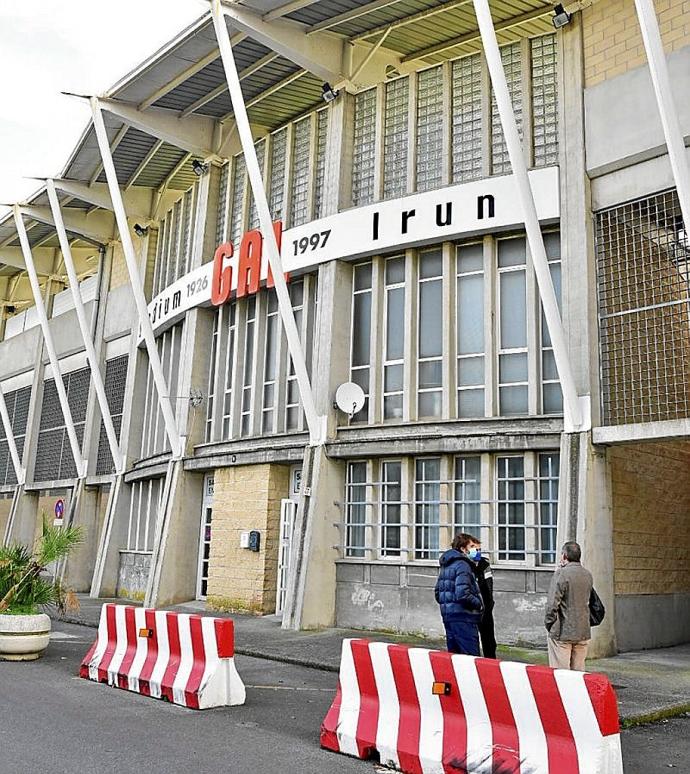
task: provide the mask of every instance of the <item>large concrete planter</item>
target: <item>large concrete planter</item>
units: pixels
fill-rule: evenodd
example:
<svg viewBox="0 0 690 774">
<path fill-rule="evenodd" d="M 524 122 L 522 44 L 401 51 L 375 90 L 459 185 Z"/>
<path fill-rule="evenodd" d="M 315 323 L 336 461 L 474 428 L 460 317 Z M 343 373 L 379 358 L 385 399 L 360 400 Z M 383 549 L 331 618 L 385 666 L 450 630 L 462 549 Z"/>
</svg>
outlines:
<svg viewBox="0 0 690 774">
<path fill-rule="evenodd" d="M 0 614 L 0 660 L 24 661 L 35 660 L 46 650 L 50 639 L 51 621 L 47 614 L 25 615 L 14 615 Z"/>
</svg>

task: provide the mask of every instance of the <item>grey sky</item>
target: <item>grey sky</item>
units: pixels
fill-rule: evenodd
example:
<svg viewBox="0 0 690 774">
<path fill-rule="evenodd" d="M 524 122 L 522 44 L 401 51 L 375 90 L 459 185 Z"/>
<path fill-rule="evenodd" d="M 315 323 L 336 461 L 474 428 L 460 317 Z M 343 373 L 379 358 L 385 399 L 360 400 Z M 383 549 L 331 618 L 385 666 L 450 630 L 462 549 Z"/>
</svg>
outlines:
<svg viewBox="0 0 690 774">
<path fill-rule="evenodd" d="M 62 90 L 80 93 L 101 93 L 204 13 L 204 4 L 197 0 L 22 0 L 0 0 L 0 72 L 4 73 L 0 85 L 0 202 L 20 201 L 40 185 L 23 177 L 58 174 L 89 120 L 88 106 L 60 94 Z"/>
</svg>

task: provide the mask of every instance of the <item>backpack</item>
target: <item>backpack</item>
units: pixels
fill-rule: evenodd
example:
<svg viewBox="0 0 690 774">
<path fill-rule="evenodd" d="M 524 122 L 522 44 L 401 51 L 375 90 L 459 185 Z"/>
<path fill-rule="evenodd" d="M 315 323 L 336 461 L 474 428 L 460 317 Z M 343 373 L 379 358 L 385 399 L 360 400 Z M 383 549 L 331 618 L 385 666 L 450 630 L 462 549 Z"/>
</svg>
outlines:
<svg viewBox="0 0 690 774">
<path fill-rule="evenodd" d="M 593 587 L 592 587 L 589 600 L 589 620 L 590 626 L 597 626 L 601 624 L 605 616 L 605 608 L 601 600 Z"/>
</svg>

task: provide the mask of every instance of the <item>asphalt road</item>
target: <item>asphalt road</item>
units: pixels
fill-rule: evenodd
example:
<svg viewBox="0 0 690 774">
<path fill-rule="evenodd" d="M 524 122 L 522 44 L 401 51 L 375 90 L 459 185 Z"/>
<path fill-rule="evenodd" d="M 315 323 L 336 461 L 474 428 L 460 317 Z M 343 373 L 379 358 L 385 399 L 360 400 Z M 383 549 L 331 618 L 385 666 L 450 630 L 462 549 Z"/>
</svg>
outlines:
<svg viewBox="0 0 690 774">
<path fill-rule="evenodd" d="M 40 661 L 27 664 L 0 662 L 0 774 L 105 774 L 156 773 L 253 774 L 268 772 L 311 774 L 350 772 L 372 774 L 377 766 L 321 750 L 318 743 L 319 727 L 335 693 L 336 674 L 241 656 L 237 657 L 237 667 L 247 687 L 247 702 L 244 706 L 197 712 L 76 678 L 79 663 L 96 634 L 93 629 L 61 623 L 56 625 L 49 651 Z M 623 732 L 625 774 L 659 774 L 671 771 L 690 772 L 690 719 L 681 719 Z"/>
</svg>

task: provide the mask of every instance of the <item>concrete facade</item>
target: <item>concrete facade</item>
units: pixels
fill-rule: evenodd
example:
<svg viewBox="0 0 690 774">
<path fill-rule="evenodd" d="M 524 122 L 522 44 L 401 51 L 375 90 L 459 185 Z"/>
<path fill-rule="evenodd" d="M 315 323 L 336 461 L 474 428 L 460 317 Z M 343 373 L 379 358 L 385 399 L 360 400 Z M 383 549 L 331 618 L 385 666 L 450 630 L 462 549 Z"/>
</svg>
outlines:
<svg viewBox="0 0 690 774">
<path fill-rule="evenodd" d="M 202 597 L 211 609 L 275 613 L 279 582 L 284 584 L 283 626 L 296 628 L 343 627 L 439 635 L 443 628 L 433 596 L 438 556 L 459 528 L 477 532 L 495 568 L 497 638 L 507 644 L 544 645 L 543 608 L 561 542 L 577 538 L 609 614 L 593 636 L 593 655 L 688 640 L 690 505 L 685 398 L 688 376 L 687 277 L 674 261 L 685 261 L 665 144 L 632 3 L 603 0 L 579 11 L 556 34 L 546 14 L 500 39 L 512 94 L 519 95 L 519 119 L 577 392 L 590 403 L 592 431 L 565 432 L 559 379 L 515 192 L 505 193 L 510 169 L 485 62 L 474 41 L 410 58 L 384 47 L 356 84 L 325 107 L 317 89 L 300 80 L 275 87 L 295 109 L 260 106 L 273 92 L 249 100 L 254 137 L 273 217 L 283 223 L 283 260 L 290 270 L 289 295 L 317 411 L 326 426 L 324 441 L 312 447 L 275 295 L 266 284 L 267 269 L 238 263 L 257 258 L 242 237 L 258 225 L 241 149 L 222 89 L 182 106 L 173 77 L 166 106 L 214 127 L 205 166 L 191 172 L 191 157 L 181 155 L 161 182 L 147 157 L 125 196 L 129 216 L 149 230 L 131 234 L 168 394 L 159 394 L 142 341 L 121 240 L 113 239 L 99 254 L 99 292 L 87 307 L 126 470 L 113 470 L 93 389 L 71 399 L 83 418 L 82 452 L 89 466 L 85 479 L 36 478 L 48 447 L 66 470 L 69 448 L 54 415 L 40 330 L 33 326 L 0 342 L 0 377 L 4 392 L 32 386 L 22 454 L 28 475 L 9 538 L 29 543 L 57 496 L 74 497 L 74 522 L 85 526 L 88 541 L 68 567 L 68 581 L 77 589 L 164 605 Z M 690 11 L 687 0 L 658 0 L 657 9 L 683 132 L 690 137 Z M 676 306 L 674 360 L 666 362 L 655 349 L 670 341 L 663 310 L 655 337 L 627 321 L 649 302 L 640 275 L 662 290 L 651 304 Z M 50 319 L 63 374 L 82 369 L 86 361 L 73 310 Z M 612 399 L 627 407 L 637 398 L 637 373 L 663 373 L 665 389 L 643 396 L 649 415 L 610 421 Z M 211 300 L 220 280 L 210 268 L 217 246 L 231 242 L 234 284 L 250 286 L 217 306 Z M 137 105 L 168 84 L 153 63 L 118 92 L 124 101 Z M 608 353 L 601 345 L 606 287 L 627 285 L 636 286 L 611 312 L 622 321 Z M 366 402 L 350 414 L 335 405 L 336 389 L 348 381 L 361 386 Z M 213 35 L 208 29 L 178 42 L 192 64 Z M 296 501 L 289 547 L 279 545 L 282 500 Z M 174 459 L 161 402 L 169 400 L 183 453 Z M 662 195 L 670 216 L 659 225 L 643 200 Z M 8 520 L 13 482 L 0 485 L 0 531 Z M 616 209 L 606 245 L 602 241 L 602 211 L 635 206 L 634 215 Z M 657 424 L 673 420 L 679 441 L 660 441 Z M 259 531 L 259 552 L 240 547 L 242 534 Z M 661 410 L 671 383 L 678 386 L 673 412 Z M 45 283 L 49 302 L 63 285 L 52 278 Z M 632 334 L 650 346 L 621 351 Z M 625 253 L 642 228 L 649 242 Z M 610 383 L 616 361 L 626 378 Z M 644 426 L 649 444 L 634 442 Z M 88 167 L 85 149 L 75 155 Z"/>
</svg>

